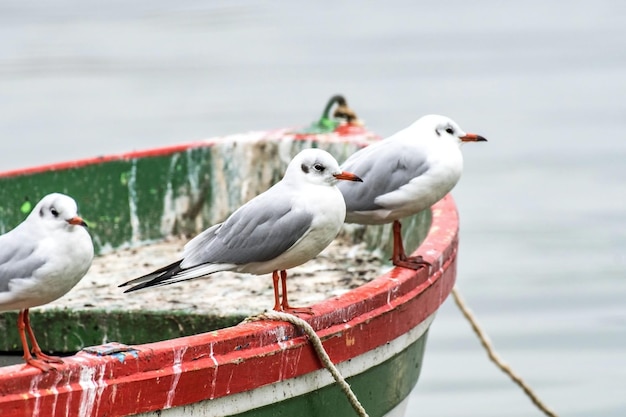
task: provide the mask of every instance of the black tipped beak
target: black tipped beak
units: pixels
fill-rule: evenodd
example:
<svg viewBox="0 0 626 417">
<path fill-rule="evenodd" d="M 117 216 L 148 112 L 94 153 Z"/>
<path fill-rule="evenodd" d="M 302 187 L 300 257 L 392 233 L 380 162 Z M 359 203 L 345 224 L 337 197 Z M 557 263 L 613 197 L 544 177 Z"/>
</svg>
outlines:
<svg viewBox="0 0 626 417">
<path fill-rule="evenodd" d="M 469 133 L 464 136 L 460 137 L 460 140 L 464 142 L 485 142 L 488 140 L 487 139 L 480 135 Z"/>
<path fill-rule="evenodd" d="M 363 182 L 361 178 L 354 174 L 349 172 L 344 171 L 338 174 L 334 174 L 334 178 L 341 180 L 345 180 L 357 182 Z"/>
<path fill-rule="evenodd" d="M 81 217 L 77 216 L 66 221 L 70 224 L 74 225 L 78 225 L 88 228 L 88 226 L 84 220 Z"/>
</svg>

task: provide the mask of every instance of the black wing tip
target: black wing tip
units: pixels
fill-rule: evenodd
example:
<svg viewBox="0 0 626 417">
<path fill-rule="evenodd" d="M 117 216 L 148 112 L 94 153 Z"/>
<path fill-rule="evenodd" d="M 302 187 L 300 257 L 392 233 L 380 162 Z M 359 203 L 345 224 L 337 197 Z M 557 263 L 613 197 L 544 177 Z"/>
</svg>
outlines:
<svg viewBox="0 0 626 417">
<path fill-rule="evenodd" d="M 123 293 L 128 293 L 136 291 L 146 287 L 148 286 L 144 284 L 140 284 L 135 286 L 134 286 L 123 291 Z"/>
<path fill-rule="evenodd" d="M 139 283 L 127 289 L 122 293 L 128 293 L 150 287 L 164 285 L 163 280 L 167 279 L 162 276 L 158 276 L 150 280 Z M 121 285 L 120 287 L 132 284 L 132 280 Z"/>
<path fill-rule="evenodd" d="M 181 271 L 180 265 L 183 260 L 179 260 L 175 262 L 138 278 L 133 279 L 118 285 L 118 288 L 124 287 L 135 284 L 137 284 L 125 290 L 124 293 L 126 293 L 142 289 L 148 287 L 158 285 L 164 280 L 173 276 Z"/>
</svg>

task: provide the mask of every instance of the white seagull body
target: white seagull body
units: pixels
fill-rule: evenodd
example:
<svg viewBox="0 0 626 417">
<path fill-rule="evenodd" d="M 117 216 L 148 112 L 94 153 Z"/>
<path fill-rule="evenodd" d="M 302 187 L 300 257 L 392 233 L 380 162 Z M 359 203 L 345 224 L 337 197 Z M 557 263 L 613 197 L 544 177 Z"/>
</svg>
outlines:
<svg viewBox="0 0 626 417">
<path fill-rule="evenodd" d="M 286 270 L 302 264 L 315 257 L 332 242 L 338 233 L 345 218 L 346 209 L 344 199 L 335 184 L 340 180 L 361 181 L 358 177 L 340 170 L 337 161 L 327 152 L 317 149 L 307 149 L 296 155 L 290 163 L 282 180 L 238 209 L 222 223 L 212 226 L 185 244 L 182 260 L 121 285 L 134 285 L 127 292 L 149 287 L 169 284 L 201 277 L 220 271 L 230 271 L 257 274 L 273 273 L 276 310 L 293 310 L 288 303 L 286 293 Z M 282 280 L 282 304 L 278 297 L 278 288 L 279 272 Z"/>
<path fill-rule="evenodd" d="M 341 165 L 342 169 L 349 170 L 363 179 L 367 187 L 357 188 L 348 183 L 337 184 L 345 199 L 347 208 L 346 223 L 381 224 L 394 222 L 394 264 L 409 267 L 416 267 L 423 264 L 419 259 L 409 260 L 404 253 L 400 232 L 400 219 L 417 213 L 431 206 L 450 192 L 459 180 L 463 169 L 463 160 L 459 145 L 464 142 L 477 141 L 487 141 L 482 136 L 466 133 L 453 121 L 445 116 L 428 115 L 419 119 L 411 125 L 389 137 L 360 150 L 351 156 Z"/>
<path fill-rule="evenodd" d="M 22 340 L 26 362 L 45 371 L 51 368 L 45 362 L 59 362 L 59 359 L 42 354 L 30 327 L 28 313 L 29 308 L 49 303 L 61 297 L 76 285 L 89 269 L 94 253 L 92 241 L 83 221 L 77 214 L 77 205 L 71 197 L 56 192 L 46 196 L 37 204 L 27 218 L 14 229 L 0 236 L 0 311 L 19 310 L 18 327 Z M 25 337 L 24 330 L 28 332 L 36 359 L 31 357 Z"/>
</svg>

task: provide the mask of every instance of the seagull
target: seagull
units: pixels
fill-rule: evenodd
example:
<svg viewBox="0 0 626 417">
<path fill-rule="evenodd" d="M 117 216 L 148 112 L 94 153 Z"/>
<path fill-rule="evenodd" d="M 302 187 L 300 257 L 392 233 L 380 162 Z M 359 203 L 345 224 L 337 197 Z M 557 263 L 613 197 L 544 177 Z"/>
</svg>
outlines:
<svg viewBox="0 0 626 417">
<path fill-rule="evenodd" d="M 338 163 L 332 155 L 320 149 L 305 149 L 295 156 L 289 164 L 282 180 L 238 209 L 222 223 L 212 226 L 188 242 L 184 247 L 182 259 L 143 276 L 124 283 L 119 286 L 133 285 L 125 293 L 153 286 L 160 286 L 198 278 L 220 271 L 230 271 L 260 275 L 272 272 L 274 292 L 274 310 L 290 312 L 311 312 L 290 306 L 287 297 L 287 269 L 300 265 L 313 258 L 331 243 L 344 223 L 346 208 L 344 200 L 336 185 L 341 180 L 362 182 L 355 174 L 340 170 Z M 279 280 L 282 285 L 282 302 L 279 298 Z"/>
<path fill-rule="evenodd" d="M 24 221 L 12 230 L 0 236 L 0 311 L 19 310 L 17 325 L 24 352 L 24 359 L 27 364 L 46 372 L 55 368 L 48 363 L 63 363 L 61 358 L 45 355 L 36 340 L 29 318 L 29 309 L 52 302 L 65 294 L 76 285 L 86 273 L 91 265 L 94 253 L 93 243 L 86 229 L 87 225 L 77 213 L 77 204 L 71 197 L 58 193 L 53 193 L 44 197 L 34 208 Z M 30 340 L 34 357 L 29 350 L 26 334 Z"/>
<path fill-rule="evenodd" d="M 393 245 L 392 264 L 406 268 L 417 269 L 428 264 L 419 256 L 408 257 L 405 253 L 402 240 L 400 219 L 417 213 L 428 208 L 448 194 L 460 179 L 463 163 L 460 145 L 466 142 L 481 142 L 487 140 L 482 136 L 465 132 L 450 118 L 439 115 L 427 115 L 420 118 L 408 127 L 380 141 L 361 149 L 352 155 L 342 164 L 340 168 L 353 172 L 364 180 L 368 187 L 355 187 L 348 183 L 337 184 L 346 201 L 347 210 L 346 223 L 356 223 L 370 225 L 393 223 Z"/>
</svg>

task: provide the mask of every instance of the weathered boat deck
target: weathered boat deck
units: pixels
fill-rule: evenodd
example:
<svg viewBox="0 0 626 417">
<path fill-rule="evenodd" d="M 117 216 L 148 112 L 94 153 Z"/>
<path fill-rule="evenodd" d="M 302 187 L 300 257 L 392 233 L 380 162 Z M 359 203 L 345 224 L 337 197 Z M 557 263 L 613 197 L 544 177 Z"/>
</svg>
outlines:
<svg viewBox="0 0 626 417">
<path fill-rule="evenodd" d="M 138 247 L 119 250 L 96 257 L 87 275 L 68 294 L 52 303 L 41 307 L 42 310 L 60 309 L 85 310 L 93 309 L 109 311 L 123 310 L 128 311 L 182 311 L 191 313 L 213 315 L 252 315 L 271 309 L 274 301 L 271 274 L 259 276 L 228 272 L 215 273 L 208 277 L 161 287 L 146 289 L 125 294 L 119 284 L 180 259 L 183 246 L 190 239 L 186 237 L 172 237 L 161 241 Z M 337 239 L 315 259 L 288 271 L 288 291 L 290 304 L 306 306 L 344 293 L 372 280 L 388 267 L 383 262 L 380 251 L 368 251 L 363 244 L 353 244 L 344 239 Z"/>
</svg>

